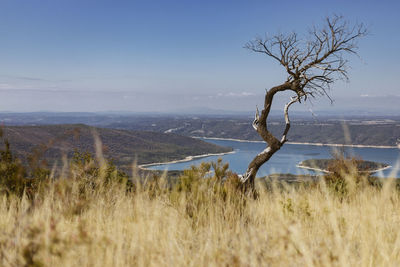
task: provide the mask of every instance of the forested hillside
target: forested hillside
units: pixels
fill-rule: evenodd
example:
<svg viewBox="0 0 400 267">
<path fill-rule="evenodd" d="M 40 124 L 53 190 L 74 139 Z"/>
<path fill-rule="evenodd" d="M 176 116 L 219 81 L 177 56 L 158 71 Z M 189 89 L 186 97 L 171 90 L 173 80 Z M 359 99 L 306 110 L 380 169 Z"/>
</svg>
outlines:
<svg viewBox="0 0 400 267">
<path fill-rule="evenodd" d="M 156 132 L 119 130 L 102 128 L 97 128 L 84 125 L 51 125 L 49 126 L 8 126 L 3 128 L 4 135 L 9 141 L 13 152 L 19 157 L 25 160 L 30 156 L 34 156 L 43 158 L 51 164 L 57 161 L 60 165 L 63 154 L 70 158 L 75 150 L 94 153 L 95 152 L 93 135 L 98 133 L 103 145 L 103 152 L 106 158 L 111 159 L 119 166 L 126 167 L 130 166 L 135 160 L 139 164 L 158 162 L 182 159 L 190 155 L 197 155 L 209 153 L 218 153 L 231 151 L 231 149 L 208 143 L 201 140 L 174 134 L 168 134 Z"/>
</svg>

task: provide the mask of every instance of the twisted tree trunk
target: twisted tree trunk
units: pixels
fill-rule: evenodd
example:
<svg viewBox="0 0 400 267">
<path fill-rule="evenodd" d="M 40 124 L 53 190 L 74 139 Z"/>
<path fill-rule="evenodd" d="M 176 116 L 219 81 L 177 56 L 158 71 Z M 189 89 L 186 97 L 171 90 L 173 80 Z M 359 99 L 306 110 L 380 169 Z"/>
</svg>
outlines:
<svg viewBox="0 0 400 267">
<path fill-rule="evenodd" d="M 286 136 L 290 128 L 290 122 L 288 112 L 289 106 L 300 100 L 300 96 L 292 97 L 291 101 L 286 104 L 284 110 L 285 119 L 286 125 L 283 133 L 281 139 L 276 138 L 268 129 L 267 125 L 267 121 L 271 107 L 274 95 L 279 92 L 289 90 L 297 91 L 293 82 L 287 82 L 283 84 L 275 87 L 274 87 L 267 91 L 265 97 L 264 106 L 260 116 L 258 109 L 257 109 L 253 123 L 253 127 L 259 134 L 267 144 L 267 147 L 254 158 L 250 163 L 245 174 L 238 177 L 247 189 L 254 190 L 254 182 L 258 171 L 261 166 L 270 159 L 272 155 L 278 151 L 287 140 Z"/>
</svg>

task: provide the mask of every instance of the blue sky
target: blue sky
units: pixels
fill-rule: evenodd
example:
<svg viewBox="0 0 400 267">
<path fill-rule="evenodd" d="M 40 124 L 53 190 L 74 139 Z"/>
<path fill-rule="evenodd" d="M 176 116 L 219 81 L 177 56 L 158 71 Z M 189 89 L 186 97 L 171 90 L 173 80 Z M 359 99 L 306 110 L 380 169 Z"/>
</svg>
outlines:
<svg viewBox="0 0 400 267">
<path fill-rule="evenodd" d="M 359 42 L 361 59 L 351 57 L 350 83 L 337 82 L 330 93 L 337 103 L 333 106 L 329 105 L 327 99 L 315 100 L 312 108 L 317 109 L 375 108 L 388 107 L 386 100 L 400 99 L 400 88 L 397 80 L 400 74 L 400 20 L 398 16 L 400 1 L 201 1 L 92 1 L 54 0 L 44 1 L 0 0 L 0 110 L 21 111 L 49 110 L 54 111 L 97 111 L 114 110 L 137 111 L 169 111 L 199 107 L 233 110 L 252 110 L 256 104 L 260 105 L 264 89 L 280 83 L 285 79 L 284 70 L 270 59 L 243 49 L 245 43 L 258 35 L 296 31 L 303 34 L 311 25 L 318 25 L 324 17 L 333 14 L 342 14 L 348 21 L 365 23 L 371 34 Z M 372 107 L 364 103 L 374 103 Z"/>
</svg>

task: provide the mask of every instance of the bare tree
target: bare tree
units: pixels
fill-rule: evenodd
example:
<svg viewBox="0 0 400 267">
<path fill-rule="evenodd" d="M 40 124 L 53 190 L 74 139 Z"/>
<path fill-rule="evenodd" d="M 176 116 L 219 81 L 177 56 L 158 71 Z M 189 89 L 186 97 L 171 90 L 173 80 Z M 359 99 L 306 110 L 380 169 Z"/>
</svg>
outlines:
<svg viewBox="0 0 400 267">
<path fill-rule="evenodd" d="M 313 97 L 325 95 L 332 101 L 328 93 L 331 85 L 338 79 L 348 80 L 348 61 L 344 56 L 351 54 L 357 55 L 357 40 L 366 35 L 367 31 L 363 24 L 351 25 L 340 16 L 333 16 L 325 19 L 323 27 L 312 27 L 305 38 L 299 38 L 299 34 L 293 33 L 286 35 L 280 34 L 264 38 L 258 38 L 247 43 L 244 47 L 255 52 L 263 54 L 277 61 L 286 70 L 287 78 L 285 82 L 266 91 L 263 109 L 260 114 L 258 108 L 252 126 L 267 144 L 266 148 L 251 161 L 245 174 L 238 177 L 248 188 L 254 189 L 254 181 L 259 168 L 270 159 L 273 154 L 278 151 L 287 140 L 287 135 L 290 128 L 289 107 L 296 102 L 306 101 L 309 96 Z M 267 121 L 275 94 L 284 91 L 292 91 L 294 95 L 284 108 L 286 126 L 280 139 L 274 136 L 268 129 Z"/>
</svg>

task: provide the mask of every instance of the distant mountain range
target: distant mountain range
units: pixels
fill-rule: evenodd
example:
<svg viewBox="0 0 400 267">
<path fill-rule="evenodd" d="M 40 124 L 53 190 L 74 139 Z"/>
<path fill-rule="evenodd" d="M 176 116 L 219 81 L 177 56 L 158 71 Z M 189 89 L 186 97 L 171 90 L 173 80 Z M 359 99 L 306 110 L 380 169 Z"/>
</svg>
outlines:
<svg viewBox="0 0 400 267">
<path fill-rule="evenodd" d="M 0 122 L 4 125 L 28 125 L 32 126 L 62 124 L 84 124 L 98 127 L 124 130 L 147 131 L 162 133 L 172 133 L 187 136 L 230 138 L 248 140 L 261 140 L 251 125 L 254 115 L 191 115 L 179 114 L 173 115 L 155 115 L 121 114 L 107 113 L 103 114 L 95 113 L 0 113 Z M 388 146 L 396 146 L 400 141 L 400 116 L 380 115 L 371 116 L 361 114 L 342 116 L 304 116 L 300 113 L 295 112 L 291 117 L 292 125 L 288 135 L 289 141 L 296 142 L 325 143 Z M 284 127 L 284 119 L 281 113 L 272 115 L 269 120 L 269 128 L 276 136 L 280 136 Z"/>
</svg>

